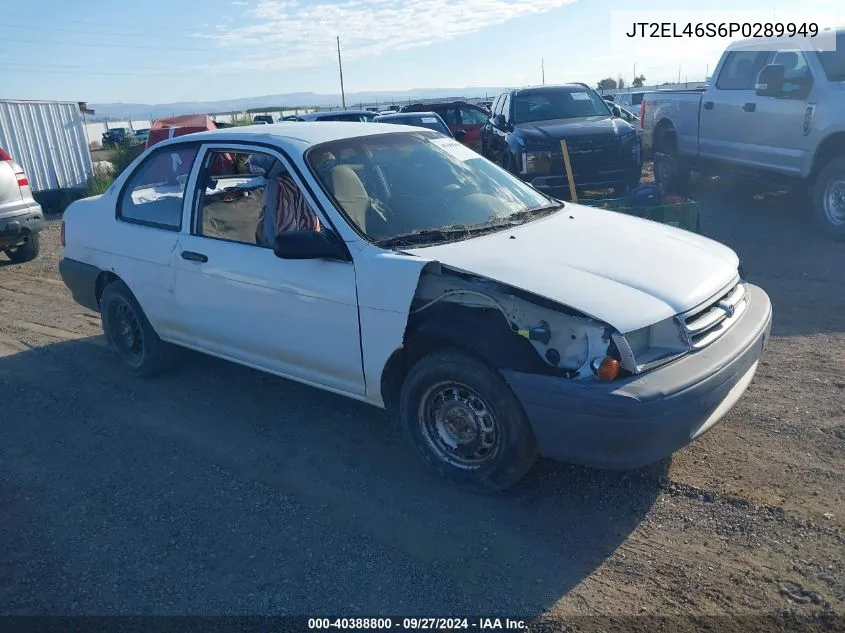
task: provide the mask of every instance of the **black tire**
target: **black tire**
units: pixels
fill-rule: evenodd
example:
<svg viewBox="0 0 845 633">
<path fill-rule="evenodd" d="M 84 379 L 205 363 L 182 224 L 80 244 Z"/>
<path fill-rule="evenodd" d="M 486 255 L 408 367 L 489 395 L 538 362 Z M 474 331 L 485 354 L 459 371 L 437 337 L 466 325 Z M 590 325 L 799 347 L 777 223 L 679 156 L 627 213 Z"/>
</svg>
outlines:
<svg viewBox="0 0 845 633">
<path fill-rule="evenodd" d="M 655 146 L 654 167 L 655 182 L 661 185 L 665 193 L 688 196 L 691 171 L 689 167 L 678 153 L 676 136 L 674 132 L 663 131 Z"/>
<path fill-rule="evenodd" d="M 828 237 L 838 241 L 845 241 L 845 157 L 838 157 L 832 159 L 823 167 L 816 180 L 813 190 L 813 206 L 815 218 L 818 226 Z"/>
<path fill-rule="evenodd" d="M 110 345 L 129 371 L 139 377 L 151 377 L 160 373 L 172 365 L 174 358 L 174 346 L 162 341 L 153 329 L 133 294 L 123 281 L 115 280 L 107 285 L 103 292 L 101 302 L 101 313 L 103 328 Z"/>
<path fill-rule="evenodd" d="M 425 462 L 433 471 L 466 489 L 481 493 L 499 492 L 515 484 L 529 471 L 537 458 L 537 447 L 529 422 L 515 395 L 502 377 L 482 362 L 456 350 L 438 350 L 423 357 L 411 368 L 402 385 L 399 406 L 400 421 L 404 431 Z M 455 442 L 451 447 L 447 446 L 446 433 Z M 456 439 L 456 433 L 467 433 L 461 440 Z M 455 430 L 456 423 L 463 426 L 463 431 Z M 465 453 L 475 450 L 472 459 Z M 493 429 L 484 433 L 481 428 Z M 479 417 L 479 411 L 488 414 Z"/>
<path fill-rule="evenodd" d="M 32 261 L 37 257 L 40 251 L 40 239 L 38 233 L 27 233 L 23 238 L 23 243 L 13 249 L 7 249 L 6 254 L 12 262 L 17 264 Z"/>
</svg>

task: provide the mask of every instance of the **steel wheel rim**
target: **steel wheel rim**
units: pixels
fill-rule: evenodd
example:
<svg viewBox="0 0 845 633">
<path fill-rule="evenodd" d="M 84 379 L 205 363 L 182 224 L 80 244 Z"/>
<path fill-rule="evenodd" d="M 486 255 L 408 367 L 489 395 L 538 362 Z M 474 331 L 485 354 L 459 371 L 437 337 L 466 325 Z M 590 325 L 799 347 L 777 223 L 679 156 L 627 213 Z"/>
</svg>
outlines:
<svg viewBox="0 0 845 633">
<path fill-rule="evenodd" d="M 133 366 L 140 365 L 143 359 L 143 350 L 144 338 L 143 329 L 137 314 L 133 307 L 124 299 L 118 298 L 109 305 L 109 338 L 112 345 L 124 361 Z"/>
<path fill-rule="evenodd" d="M 501 450 L 502 438 L 501 426 L 490 408 L 477 393 L 465 385 L 451 381 L 438 383 L 429 388 L 421 398 L 418 416 L 420 429 L 427 446 L 443 461 L 455 467 L 465 470 L 477 470 L 495 459 Z"/>
<path fill-rule="evenodd" d="M 836 226 L 840 226 L 845 225 L 845 179 L 841 178 L 837 178 L 829 182 L 826 188 L 823 201 L 825 216 L 828 222 Z"/>
</svg>

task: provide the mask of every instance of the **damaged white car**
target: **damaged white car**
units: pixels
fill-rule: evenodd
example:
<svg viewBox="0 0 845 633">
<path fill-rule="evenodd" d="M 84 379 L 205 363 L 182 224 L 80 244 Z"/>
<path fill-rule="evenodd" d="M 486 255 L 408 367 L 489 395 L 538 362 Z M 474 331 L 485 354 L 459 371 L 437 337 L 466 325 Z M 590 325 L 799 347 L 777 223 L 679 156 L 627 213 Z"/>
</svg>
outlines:
<svg viewBox="0 0 845 633">
<path fill-rule="evenodd" d="M 539 455 L 599 467 L 632 468 L 664 458 L 718 423 L 749 385 L 770 332 L 772 313 L 767 294 L 744 280 L 736 253 L 717 242 L 674 228 L 613 212 L 552 200 L 455 141 L 432 131 L 402 126 L 334 122 L 309 124 L 283 123 L 194 134 L 158 143 L 139 157 L 102 196 L 74 202 L 64 214 L 62 276 L 78 303 L 100 312 L 109 343 L 130 370 L 145 377 L 165 369 L 179 347 L 190 348 L 396 411 L 408 438 L 431 467 L 460 484 L 481 491 L 501 490 L 521 479 Z"/>
</svg>

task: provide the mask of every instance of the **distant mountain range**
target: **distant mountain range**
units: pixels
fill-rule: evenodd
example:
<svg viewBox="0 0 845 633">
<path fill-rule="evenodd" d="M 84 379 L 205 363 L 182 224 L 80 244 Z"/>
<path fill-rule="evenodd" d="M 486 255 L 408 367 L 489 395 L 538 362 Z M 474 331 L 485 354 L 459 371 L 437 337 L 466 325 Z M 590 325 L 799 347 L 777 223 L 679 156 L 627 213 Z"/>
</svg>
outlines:
<svg viewBox="0 0 845 633">
<path fill-rule="evenodd" d="M 341 94 L 322 94 L 310 92 L 299 92 L 215 101 L 189 102 L 180 102 L 160 104 L 122 103 L 89 104 L 89 108 L 95 110 L 95 115 L 89 120 L 125 120 L 131 118 L 135 120 L 143 120 L 184 114 L 241 112 L 254 109 L 263 109 L 272 110 L 311 107 L 332 107 L 341 105 Z M 404 103 L 425 98 L 446 98 L 451 97 L 482 98 L 486 96 L 491 98 L 501 92 L 504 88 L 488 87 L 479 88 L 451 88 L 421 89 L 402 91 L 382 91 L 347 93 L 346 98 L 347 107 L 356 107 L 360 105 Z"/>
</svg>

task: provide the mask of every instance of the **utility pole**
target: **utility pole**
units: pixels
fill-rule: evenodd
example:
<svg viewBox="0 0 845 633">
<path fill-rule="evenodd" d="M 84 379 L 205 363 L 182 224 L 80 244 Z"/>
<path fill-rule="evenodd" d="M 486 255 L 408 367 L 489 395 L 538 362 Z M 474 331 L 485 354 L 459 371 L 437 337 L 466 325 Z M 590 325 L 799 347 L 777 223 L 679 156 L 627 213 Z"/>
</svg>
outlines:
<svg viewBox="0 0 845 633">
<path fill-rule="evenodd" d="M 545 59 L 541 58 L 541 70 L 542 84 L 545 85 L 544 68 L 544 60 Z"/>
<path fill-rule="evenodd" d="M 341 53 L 340 47 L 339 36 L 337 36 L 337 48 L 339 69 L 340 83 L 341 88 L 342 104 L 344 110 L 346 109 L 345 98 L 345 94 L 343 80 Z"/>
<path fill-rule="evenodd" d="M 632 83 L 633 85 L 633 81 L 635 81 L 637 77 L 636 70 L 636 63 L 634 63 L 633 68 L 633 76 Z"/>
</svg>

